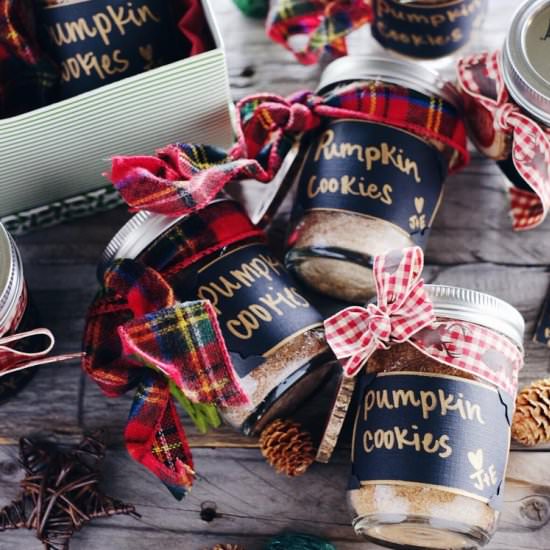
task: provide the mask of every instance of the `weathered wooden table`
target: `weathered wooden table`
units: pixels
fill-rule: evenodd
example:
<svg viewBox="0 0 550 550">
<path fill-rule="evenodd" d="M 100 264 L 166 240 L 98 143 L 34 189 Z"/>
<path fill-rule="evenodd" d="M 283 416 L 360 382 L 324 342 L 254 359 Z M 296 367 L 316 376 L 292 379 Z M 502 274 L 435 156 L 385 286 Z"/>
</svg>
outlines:
<svg viewBox="0 0 550 550">
<path fill-rule="evenodd" d="M 170 548 L 185 550 L 200 550 L 221 542 L 241 543 L 247 550 L 259 550 L 269 537 L 286 529 L 317 534 L 330 538 L 339 550 L 355 550 L 376 547 L 358 540 L 352 531 L 344 494 L 350 465 L 345 447 L 330 465 L 314 465 L 303 478 L 289 479 L 277 475 L 265 464 L 253 442 L 226 429 L 200 437 L 189 428 L 200 478 L 191 494 L 179 504 L 153 476 L 129 458 L 122 444 L 122 434 L 131 399 L 106 399 L 95 385 L 83 379 L 77 363 L 43 368 L 19 397 L 0 407 L 0 505 L 16 495 L 21 474 L 17 462 L 17 439 L 23 435 L 47 433 L 62 441 L 77 441 L 84 430 L 106 428 L 110 447 L 104 481 L 107 493 L 135 504 L 143 516 L 139 521 L 122 517 L 94 522 L 75 537 L 72 547 L 92 550 Z M 530 342 L 537 314 L 549 287 L 550 243 L 550 221 L 532 232 L 513 233 L 500 175 L 495 166 L 476 155 L 466 173 L 449 179 L 446 198 L 434 229 L 427 254 L 429 282 L 454 284 L 486 291 L 503 298 L 519 308 L 527 320 L 526 366 L 521 377 L 523 383 L 549 375 L 550 350 Z M 85 312 L 97 288 L 95 265 L 101 250 L 128 215 L 123 209 L 19 238 L 29 285 L 47 324 L 57 335 L 60 351 L 74 351 L 79 348 Z M 265 39 L 262 23 L 242 17 L 230 0 L 214 0 L 226 46 L 234 99 L 258 90 L 286 93 L 305 87 L 315 87 L 320 68 L 298 66 L 287 52 Z M 531 451 L 514 449 L 510 461 L 502 522 L 490 549 L 550 549 L 550 448 Z M 491 13 L 483 37 L 492 48 L 500 44 L 516 0 L 490 0 Z M 41 547 L 30 532 L 17 531 L 0 534 L 0 549 L 32 549 Z M 219 516 L 209 523 L 200 518 L 203 504 L 216 507 Z M 353 37 L 353 52 L 368 50 L 365 32 Z"/>
</svg>

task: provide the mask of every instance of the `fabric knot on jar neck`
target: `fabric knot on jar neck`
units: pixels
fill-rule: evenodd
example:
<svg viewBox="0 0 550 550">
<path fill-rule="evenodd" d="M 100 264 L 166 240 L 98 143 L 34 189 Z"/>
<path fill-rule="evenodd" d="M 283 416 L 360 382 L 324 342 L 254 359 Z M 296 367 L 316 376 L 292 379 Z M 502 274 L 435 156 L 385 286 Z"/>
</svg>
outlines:
<svg viewBox="0 0 550 550">
<path fill-rule="evenodd" d="M 376 349 L 388 349 L 392 333 L 392 321 L 389 313 L 375 304 L 371 303 L 367 307 L 365 311 L 365 321 L 367 326 L 367 330 L 361 339 L 361 344 L 366 346 L 370 344 Z"/>
<path fill-rule="evenodd" d="M 495 130 L 500 131 L 509 132 L 513 131 L 515 125 L 513 119 L 511 118 L 514 114 L 518 114 L 520 111 L 518 107 L 510 102 L 507 102 L 497 107 L 494 113 L 494 124 Z"/>
</svg>

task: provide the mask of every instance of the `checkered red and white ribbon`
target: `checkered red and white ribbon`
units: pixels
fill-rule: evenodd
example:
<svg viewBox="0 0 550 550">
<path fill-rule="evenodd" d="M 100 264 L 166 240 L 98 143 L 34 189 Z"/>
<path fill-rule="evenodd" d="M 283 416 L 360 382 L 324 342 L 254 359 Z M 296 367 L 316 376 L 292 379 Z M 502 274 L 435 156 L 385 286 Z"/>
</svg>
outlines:
<svg viewBox="0 0 550 550">
<path fill-rule="evenodd" d="M 500 334 L 476 324 L 453 320 L 437 319 L 422 278 L 423 252 L 418 246 L 376 257 L 374 263 L 374 274 L 377 291 L 377 304 L 370 303 L 367 307 L 353 306 L 339 312 L 325 321 L 325 330 L 328 343 L 338 359 L 343 360 L 344 374 L 350 378 L 357 374 L 376 350 L 387 349 L 393 344 L 408 342 L 425 355 L 439 362 L 462 371 L 468 372 L 497 386 L 513 396 L 516 392 L 519 371 L 523 364 L 523 353 L 513 342 Z"/>
<path fill-rule="evenodd" d="M 501 61 L 501 53 L 497 51 L 463 58 L 458 63 L 458 81 L 463 92 L 472 101 L 485 108 L 489 113 L 493 121 L 494 129 L 512 136 L 512 156 L 515 167 L 523 179 L 530 185 L 534 193 L 511 186 L 509 190 L 511 201 L 511 207 L 514 229 L 523 230 L 534 228 L 544 220 L 550 207 L 550 131 L 522 112 L 519 107 L 511 100 L 502 76 Z M 486 91 L 491 89 L 495 92 L 489 95 Z"/>
</svg>

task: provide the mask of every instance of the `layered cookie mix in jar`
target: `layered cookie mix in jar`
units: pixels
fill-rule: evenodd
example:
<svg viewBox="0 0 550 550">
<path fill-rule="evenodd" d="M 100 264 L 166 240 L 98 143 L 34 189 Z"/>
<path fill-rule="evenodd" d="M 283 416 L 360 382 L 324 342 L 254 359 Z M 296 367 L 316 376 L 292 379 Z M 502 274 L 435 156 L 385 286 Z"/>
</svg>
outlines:
<svg viewBox="0 0 550 550">
<path fill-rule="evenodd" d="M 348 378 L 358 376 L 358 406 L 352 446 L 352 472 L 348 493 L 356 533 L 372 541 L 396 548 L 437 549 L 464 549 L 486 544 L 495 532 L 501 507 L 510 440 L 510 429 L 519 372 L 523 364 L 524 319 L 515 308 L 499 299 L 473 290 L 439 285 L 425 285 L 421 279 L 422 253 L 417 247 L 379 257 L 375 261 L 375 274 L 378 286 L 377 300 L 365 308 L 351 307 L 326 321 L 327 338 L 338 358 L 346 358 L 343 371 Z"/>
<path fill-rule="evenodd" d="M 482 53 L 460 59 L 458 66 L 458 80 L 465 104 L 467 122 L 472 139 L 482 154 L 496 161 L 510 184 L 512 213 L 515 229 L 528 229 L 538 224 L 543 220 L 550 205 L 550 71 L 547 60 L 550 41 L 550 0 L 529 0 L 522 4 L 514 16 L 502 50 L 491 53 Z"/>
<path fill-rule="evenodd" d="M 373 258 L 392 249 L 414 245 L 425 246 L 434 219 L 441 204 L 445 178 L 467 162 L 466 137 L 456 90 L 430 70 L 407 62 L 375 57 L 349 57 L 340 58 L 328 66 L 321 79 L 319 93 L 330 105 L 332 96 L 339 98 L 352 91 L 356 98 L 350 117 L 329 118 L 309 136 L 309 144 L 304 148 L 286 264 L 305 283 L 318 292 L 352 302 L 366 301 L 375 291 L 372 269 Z"/>
<path fill-rule="evenodd" d="M 268 249 L 264 232 L 254 226 L 238 203 L 226 199 L 213 202 L 200 211 L 179 218 L 144 212 L 137 214 L 119 232 L 108 246 L 103 259 L 104 268 L 116 259 L 127 258 L 136 259 L 159 272 L 174 290 L 177 301 L 208 300 L 215 309 L 223 337 L 241 385 L 250 398 L 250 403 L 243 407 L 225 407 L 220 411 L 227 422 L 248 434 L 257 434 L 272 420 L 294 409 L 316 389 L 330 371 L 333 358 L 324 338 L 323 319 L 299 289 L 282 264 Z"/>
<path fill-rule="evenodd" d="M 400 55 L 420 59 L 437 59 L 451 55 L 471 43 L 480 29 L 487 10 L 488 0 L 372 0 L 373 15 L 372 35 L 381 46 Z"/>
</svg>

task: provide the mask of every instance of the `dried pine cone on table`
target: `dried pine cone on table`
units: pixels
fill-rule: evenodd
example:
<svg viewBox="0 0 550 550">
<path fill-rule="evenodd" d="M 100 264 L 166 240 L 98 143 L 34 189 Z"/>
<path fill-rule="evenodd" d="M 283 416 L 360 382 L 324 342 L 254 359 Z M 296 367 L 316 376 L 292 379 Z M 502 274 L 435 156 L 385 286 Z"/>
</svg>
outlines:
<svg viewBox="0 0 550 550">
<path fill-rule="evenodd" d="M 301 430 L 301 424 L 288 420 L 277 419 L 264 429 L 260 438 L 260 446 L 262 454 L 270 465 L 279 473 L 292 477 L 303 475 L 315 460 L 315 449 L 310 433 Z"/>
<path fill-rule="evenodd" d="M 238 545 L 232 544 L 217 544 L 210 550 L 244 550 L 244 548 Z"/>
<path fill-rule="evenodd" d="M 520 391 L 516 399 L 516 408 L 512 424 L 512 437 L 517 441 L 527 446 L 531 446 L 550 441 L 550 378 L 534 382 L 529 386 Z"/>
</svg>

